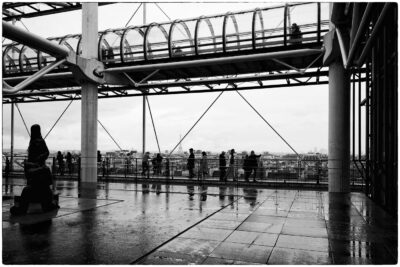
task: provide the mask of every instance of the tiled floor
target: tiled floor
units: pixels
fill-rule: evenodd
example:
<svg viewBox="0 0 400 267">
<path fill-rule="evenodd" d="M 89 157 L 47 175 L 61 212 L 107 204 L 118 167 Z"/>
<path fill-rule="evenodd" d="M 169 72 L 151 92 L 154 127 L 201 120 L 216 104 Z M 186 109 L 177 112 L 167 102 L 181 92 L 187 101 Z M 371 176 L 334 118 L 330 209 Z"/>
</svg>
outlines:
<svg viewBox="0 0 400 267">
<path fill-rule="evenodd" d="M 221 187 L 179 186 L 148 184 L 99 184 L 96 194 L 97 199 L 78 198 L 78 190 L 73 182 L 59 182 L 56 189 L 61 193 L 60 202 L 61 209 L 57 212 L 45 214 L 33 214 L 20 217 L 9 217 L 10 201 L 3 201 L 3 263 L 8 264 L 218 264 L 393 264 L 397 262 L 397 221 L 360 193 L 342 194 L 329 194 L 325 192 L 263 189 L 248 189 Z M 3 190 L 3 194 L 18 194 L 23 187 L 15 185 Z"/>
</svg>

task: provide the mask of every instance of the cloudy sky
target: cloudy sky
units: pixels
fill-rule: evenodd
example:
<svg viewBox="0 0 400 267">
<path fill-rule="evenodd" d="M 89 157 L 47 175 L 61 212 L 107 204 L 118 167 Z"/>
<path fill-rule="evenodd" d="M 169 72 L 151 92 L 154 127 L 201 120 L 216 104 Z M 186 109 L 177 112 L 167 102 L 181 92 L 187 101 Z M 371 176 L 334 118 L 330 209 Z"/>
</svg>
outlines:
<svg viewBox="0 0 400 267">
<path fill-rule="evenodd" d="M 327 149 L 328 139 L 328 85 L 293 87 L 246 91 L 241 92 L 250 102 L 299 153 L 323 149 Z M 234 148 L 238 151 L 247 150 L 278 152 L 290 152 L 290 150 L 280 139 L 235 92 L 226 92 L 221 97 L 183 142 L 183 149 L 193 148 L 210 151 L 219 151 Z M 195 94 L 160 96 L 150 96 L 149 99 L 158 134 L 161 150 L 170 150 L 178 143 L 180 135 L 184 135 L 216 97 L 216 93 Z M 142 97 L 130 97 L 99 100 L 98 111 L 98 118 L 113 136 L 122 148 L 141 150 L 142 130 Z M 259 2 L 236 2 L 232 3 L 159 3 L 159 5 L 171 19 L 188 18 L 249 9 L 271 5 L 271 3 Z M 78 100 L 73 103 L 46 140 L 50 150 L 80 150 L 81 104 Z M 30 31 L 46 38 L 81 32 L 81 10 L 48 16 L 22 20 Z M 41 125 L 43 136 L 47 133 L 69 102 L 54 102 L 18 104 L 28 126 L 37 123 Z M 124 27 L 140 3 L 122 3 L 99 7 L 99 30 Z M 27 148 L 29 138 L 17 110 L 15 110 L 15 148 L 22 149 Z M 3 105 L 3 148 L 10 148 L 10 105 Z M 104 151 L 119 149 L 99 125 L 98 130 L 98 149 Z M 147 23 L 169 21 L 155 4 L 147 3 Z M 147 149 L 156 152 L 157 147 L 150 118 L 147 118 Z M 129 25 L 142 24 L 143 17 L 141 8 L 132 20 Z M 17 26 L 24 27 L 18 21 Z"/>
</svg>

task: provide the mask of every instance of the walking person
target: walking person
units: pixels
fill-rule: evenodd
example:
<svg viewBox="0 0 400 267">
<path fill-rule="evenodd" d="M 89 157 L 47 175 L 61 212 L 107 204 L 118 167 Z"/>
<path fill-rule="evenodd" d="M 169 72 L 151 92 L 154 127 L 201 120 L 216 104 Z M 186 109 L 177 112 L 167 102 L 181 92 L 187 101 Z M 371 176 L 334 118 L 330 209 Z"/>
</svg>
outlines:
<svg viewBox="0 0 400 267">
<path fill-rule="evenodd" d="M 203 180 L 208 176 L 208 162 L 207 155 L 205 151 L 202 152 L 202 157 L 200 161 L 200 174 Z"/>
<path fill-rule="evenodd" d="M 61 152 L 62 151 L 58 151 L 56 159 L 57 159 L 58 167 L 58 171 L 61 176 L 65 175 L 64 174 L 64 157 Z"/>
<path fill-rule="evenodd" d="M 188 159 L 187 161 L 187 165 L 189 172 L 189 178 L 193 178 L 194 176 L 195 159 L 195 154 L 194 156 L 193 148 L 190 148 L 189 150 L 190 154 Z"/>
<path fill-rule="evenodd" d="M 262 157 L 260 156 L 262 155 L 256 155 L 254 151 L 251 151 L 249 158 L 248 157 L 250 169 L 250 175 L 253 171 L 254 172 L 253 177 L 253 182 L 256 182 L 256 177 L 258 165 L 258 158 Z"/>
<path fill-rule="evenodd" d="M 226 181 L 226 162 L 225 153 L 223 150 L 222 152 L 219 156 L 219 161 L 220 177 L 220 181 Z"/>
</svg>

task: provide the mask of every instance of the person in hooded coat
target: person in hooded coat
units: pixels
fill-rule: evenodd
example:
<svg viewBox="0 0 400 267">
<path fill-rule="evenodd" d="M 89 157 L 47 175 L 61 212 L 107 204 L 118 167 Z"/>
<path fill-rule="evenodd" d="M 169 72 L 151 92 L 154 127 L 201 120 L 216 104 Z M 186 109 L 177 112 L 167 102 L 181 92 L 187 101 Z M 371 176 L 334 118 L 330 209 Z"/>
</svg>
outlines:
<svg viewBox="0 0 400 267">
<path fill-rule="evenodd" d="M 26 213 L 30 202 L 40 202 L 44 212 L 49 211 L 59 208 L 58 205 L 53 203 L 53 193 L 49 186 L 52 184 L 52 178 L 50 170 L 45 164 L 45 162 L 49 155 L 49 151 L 45 142 L 41 135 L 40 126 L 36 124 L 31 126 L 31 137 L 28 149 L 28 158 L 25 164 L 25 175 L 27 179 L 27 185 L 23 190 L 20 198 L 19 207 L 13 206 L 10 210 L 11 214 L 16 215 L 24 214 Z"/>
</svg>

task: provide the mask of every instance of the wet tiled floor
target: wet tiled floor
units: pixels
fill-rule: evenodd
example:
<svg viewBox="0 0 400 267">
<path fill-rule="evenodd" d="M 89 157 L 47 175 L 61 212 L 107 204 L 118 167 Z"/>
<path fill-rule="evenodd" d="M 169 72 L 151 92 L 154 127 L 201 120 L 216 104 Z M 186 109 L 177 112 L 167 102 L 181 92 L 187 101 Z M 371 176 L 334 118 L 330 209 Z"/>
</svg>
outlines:
<svg viewBox="0 0 400 267">
<path fill-rule="evenodd" d="M 57 181 L 56 189 L 60 194 L 60 211 L 45 214 L 37 213 L 16 217 L 8 215 L 12 200 L 3 200 L 3 264 L 218 264 L 393 264 L 397 262 L 397 221 L 361 193 L 341 194 L 330 194 L 326 192 L 225 187 L 185 186 L 152 184 L 100 183 L 95 193 L 96 199 L 80 196 L 76 182 Z M 22 185 L 15 184 L 6 188 L 3 180 L 3 195 L 20 195 Z"/>
</svg>

